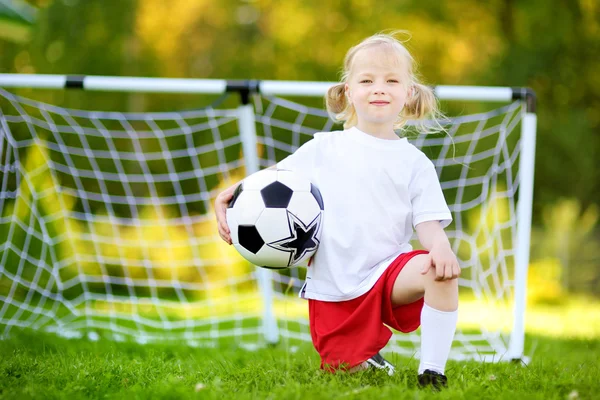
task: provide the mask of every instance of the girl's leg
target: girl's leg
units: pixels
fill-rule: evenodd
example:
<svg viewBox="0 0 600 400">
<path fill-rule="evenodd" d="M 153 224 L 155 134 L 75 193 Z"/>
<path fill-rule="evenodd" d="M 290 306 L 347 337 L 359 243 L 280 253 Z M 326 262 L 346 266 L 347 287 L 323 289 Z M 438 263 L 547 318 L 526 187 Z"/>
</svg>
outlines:
<svg viewBox="0 0 600 400">
<path fill-rule="evenodd" d="M 437 281 L 434 268 L 429 269 L 428 273 L 424 275 L 420 273 L 424 265 L 431 262 L 430 256 L 426 254 L 417 255 L 407 262 L 396 279 L 392 292 L 391 300 L 393 305 L 396 306 L 411 303 L 423 297 L 426 304 L 435 309 L 442 311 L 455 311 L 458 307 L 458 283 L 456 279 L 441 281 Z"/>
<path fill-rule="evenodd" d="M 421 356 L 419 368 L 419 375 L 428 369 L 443 374 L 452 344 L 456 327 L 458 302 L 458 284 L 457 279 L 442 281 L 436 280 L 435 268 L 431 268 L 424 276 L 421 272 L 424 265 L 431 262 L 430 255 L 422 254 L 414 257 L 403 267 L 394 284 L 391 297 L 392 304 L 396 306 L 411 303 L 423 297 L 425 302 L 421 315 Z"/>
</svg>

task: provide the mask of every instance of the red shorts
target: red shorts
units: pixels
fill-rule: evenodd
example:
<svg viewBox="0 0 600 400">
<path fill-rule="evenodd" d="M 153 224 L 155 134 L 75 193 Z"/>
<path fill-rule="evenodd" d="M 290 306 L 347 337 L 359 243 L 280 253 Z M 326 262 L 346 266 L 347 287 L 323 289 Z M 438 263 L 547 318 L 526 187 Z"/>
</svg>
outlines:
<svg viewBox="0 0 600 400">
<path fill-rule="evenodd" d="M 402 269 L 411 258 L 419 254 L 427 254 L 427 251 L 417 250 L 402 254 L 393 261 L 376 283 L 368 292 L 357 298 L 351 300 L 339 302 L 329 302 L 317 300 L 309 300 L 309 313 L 311 337 L 314 345 L 321 358 L 321 368 L 331 371 L 341 368 L 348 369 L 358 365 L 377 353 L 387 344 L 392 335 L 392 331 L 387 326 L 405 333 L 415 331 L 420 325 L 420 316 L 424 301 L 422 298 L 412 303 L 395 307 L 392 306 L 391 297 L 393 286 L 398 275 Z"/>
</svg>

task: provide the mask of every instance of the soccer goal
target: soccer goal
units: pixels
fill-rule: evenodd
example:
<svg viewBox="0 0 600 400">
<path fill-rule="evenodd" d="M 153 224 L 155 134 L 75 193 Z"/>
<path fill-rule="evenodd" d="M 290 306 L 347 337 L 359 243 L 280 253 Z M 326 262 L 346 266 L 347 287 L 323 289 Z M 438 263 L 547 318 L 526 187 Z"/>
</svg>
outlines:
<svg viewBox="0 0 600 400">
<path fill-rule="evenodd" d="M 169 340 L 184 342 L 191 346 L 216 346 L 228 341 L 250 348 L 283 341 L 293 349 L 294 343 L 310 341 L 306 302 L 296 297 L 306 271 L 302 267 L 277 272 L 251 266 L 218 237 L 212 203 L 219 192 L 247 175 L 275 163 L 309 140 L 315 132 L 337 129 L 319 102 L 332 82 L 245 81 L 42 75 L 0 74 L 0 335 L 7 336 L 13 327 L 32 327 L 70 337 L 108 338 L 115 341 L 134 340 L 143 343 Z M 490 361 L 523 359 L 527 272 L 529 257 L 536 124 L 535 97 L 530 90 L 521 88 L 438 86 L 434 90 L 448 116 L 443 134 L 419 135 L 408 129 L 406 135 L 434 162 L 455 221 L 446 230 L 461 264 L 459 325 L 451 358 Z M 119 92 L 178 93 L 224 96 L 198 109 L 149 112 L 100 111 L 69 109 L 16 95 L 17 88 Z M 385 350 L 418 357 L 419 333 L 395 335 Z"/>
</svg>

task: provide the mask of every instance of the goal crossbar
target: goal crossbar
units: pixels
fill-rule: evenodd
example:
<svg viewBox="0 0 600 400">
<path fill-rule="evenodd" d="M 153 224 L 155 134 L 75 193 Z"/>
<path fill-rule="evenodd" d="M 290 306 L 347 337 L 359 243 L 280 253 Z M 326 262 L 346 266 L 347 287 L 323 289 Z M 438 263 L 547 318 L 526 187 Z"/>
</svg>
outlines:
<svg viewBox="0 0 600 400">
<path fill-rule="evenodd" d="M 278 96 L 323 96 L 329 88 L 338 82 L 316 82 L 265 80 L 233 80 L 211 79 L 155 78 L 102 76 L 86 75 L 0 74 L 0 87 L 5 88 L 73 89 L 79 89 L 90 91 L 136 92 L 155 93 L 178 93 L 221 94 L 225 92 L 256 93 Z M 523 99 L 527 101 L 527 112 L 535 112 L 535 93 L 529 88 L 518 87 L 468 86 L 439 85 L 433 87 L 436 97 L 441 100 L 452 100 L 506 102 Z"/>
</svg>

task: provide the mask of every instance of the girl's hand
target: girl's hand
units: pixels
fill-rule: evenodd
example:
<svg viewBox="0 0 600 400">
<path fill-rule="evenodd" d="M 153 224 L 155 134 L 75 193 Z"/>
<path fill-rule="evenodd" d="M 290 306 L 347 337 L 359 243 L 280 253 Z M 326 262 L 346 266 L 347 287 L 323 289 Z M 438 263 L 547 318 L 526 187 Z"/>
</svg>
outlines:
<svg viewBox="0 0 600 400">
<path fill-rule="evenodd" d="M 227 222 L 226 215 L 226 211 L 229 203 L 233 196 L 234 191 L 238 184 L 236 184 L 222 192 L 216 198 L 214 207 L 217 220 L 218 230 L 220 237 L 226 242 L 231 245 L 232 243 L 230 232 Z"/>
<path fill-rule="evenodd" d="M 461 270 L 457 259 L 449 245 L 442 245 L 438 246 L 434 246 L 429 253 L 431 259 L 431 263 L 425 265 L 421 272 L 424 276 L 432 267 L 435 268 L 437 281 L 444 281 L 458 278 L 460 276 Z"/>
</svg>

